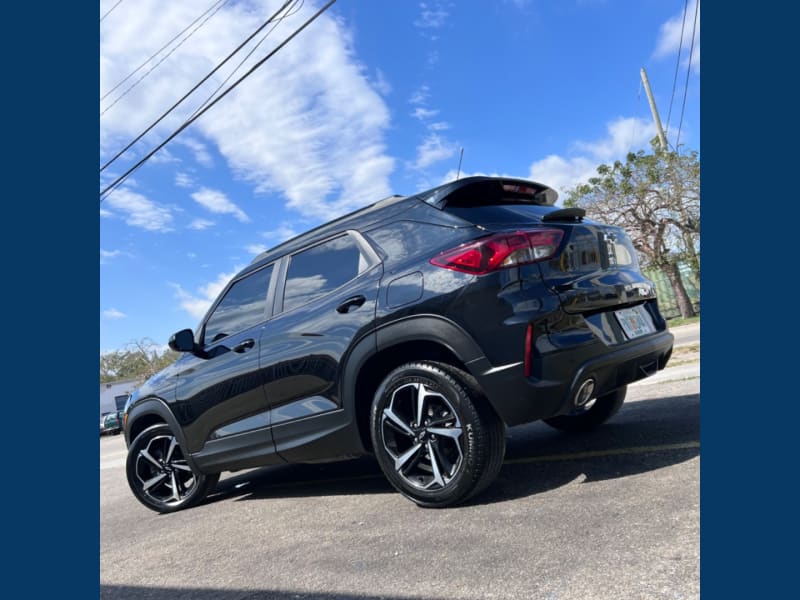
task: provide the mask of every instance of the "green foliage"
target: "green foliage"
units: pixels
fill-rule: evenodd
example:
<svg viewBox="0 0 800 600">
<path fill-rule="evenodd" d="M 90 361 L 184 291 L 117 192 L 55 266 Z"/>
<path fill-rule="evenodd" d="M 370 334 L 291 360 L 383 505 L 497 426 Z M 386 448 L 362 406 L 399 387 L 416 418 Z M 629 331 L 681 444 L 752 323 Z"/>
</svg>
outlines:
<svg viewBox="0 0 800 600">
<path fill-rule="evenodd" d="M 609 224 L 620 226 L 629 233 L 640 257 L 642 265 L 662 271 L 669 280 L 682 316 L 692 316 L 694 311 L 683 284 L 678 266 L 681 261 L 688 262 L 698 282 L 700 269 L 699 250 L 700 216 L 700 162 L 696 150 L 681 155 L 677 152 L 654 150 L 650 152 L 640 151 L 628 154 L 624 162 L 616 161 L 610 165 L 602 164 L 597 169 L 597 175 L 567 191 L 565 206 L 576 206 L 584 208 L 590 217 Z"/>
<path fill-rule="evenodd" d="M 122 380 L 142 378 L 146 379 L 172 363 L 178 358 L 179 354 L 167 348 L 160 351 L 160 346 L 148 337 L 130 342 L 122 349 L 100 355 L 100 383 L 107 383 Z"/>
<path fill-rule="evenodd" d="M 567 191 L 565 206 L 579 206 L 585 208 L 589 216 L 598 220 L 623 227 L 629 232 L 644 264 L 659 268 L 679 260 L 689 261 L 695 271 L 699 272 L 700 193 L 700 161 L 696 151 L 684 153 L 658 151 L 646 152 L 642 150 L 627 155 L 625 160 L 601 165 L 597 169 L 597 175 Z"/>
</svg>

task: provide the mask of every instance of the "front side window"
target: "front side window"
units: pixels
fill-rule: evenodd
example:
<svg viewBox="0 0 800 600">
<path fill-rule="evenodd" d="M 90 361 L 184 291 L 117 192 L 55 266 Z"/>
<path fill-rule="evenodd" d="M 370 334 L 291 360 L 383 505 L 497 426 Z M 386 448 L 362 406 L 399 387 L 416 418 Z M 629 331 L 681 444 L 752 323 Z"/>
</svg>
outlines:
<svg viewBox="0 0 800 600">
<path fill-rule="evenodd" d="M 353 279 L 366 269 L 368 264 L 354 239 L 349 235 L 344 235 L 301 252 L 292 256 L 288 269 L 284 295 L 283 310 L 289 310 L 322 296 Z"/>
<path fill-rule="evenodd" d="M 251 274 L 233 284 L 211 314 L 205 325 L 204 344 L 213 343 L 222 338 L 254 326 L 265 319 L 266 297 L 273 269 L 273 264 Z"/>
</svg>

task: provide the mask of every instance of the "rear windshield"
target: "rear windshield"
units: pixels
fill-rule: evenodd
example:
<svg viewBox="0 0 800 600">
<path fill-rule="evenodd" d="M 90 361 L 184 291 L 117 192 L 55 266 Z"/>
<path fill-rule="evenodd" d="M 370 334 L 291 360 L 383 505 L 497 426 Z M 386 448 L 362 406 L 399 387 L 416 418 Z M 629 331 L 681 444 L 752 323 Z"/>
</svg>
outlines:
<svg viewBox="0 0 800 600">
<path fill-rule="evenodd" d="M 540 222 L 543 216 L 549 213 L 560 209 L 560 207 L 536 205 L 532 204 L 497 204 L 466 207 L 448 205 L 444 210 L 474 224 L 511 224 L 535 222 Z"/>
</svg>

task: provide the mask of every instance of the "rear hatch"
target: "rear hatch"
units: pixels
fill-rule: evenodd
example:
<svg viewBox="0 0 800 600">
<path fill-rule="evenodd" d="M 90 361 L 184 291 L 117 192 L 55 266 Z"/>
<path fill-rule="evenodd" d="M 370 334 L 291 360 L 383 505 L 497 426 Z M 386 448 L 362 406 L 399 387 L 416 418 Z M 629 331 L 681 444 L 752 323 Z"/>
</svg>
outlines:
<svg viewBox="0 0 800 600">
<path fill-rule="evenodd" d="M 631 327 L 636 326 L 636 315 L 626 313 L 623 309 L 655 298 L 655 287 L 640 271 L 636 253 L 629 237 L 621 228 L 602 224 L 586 218 L 584 209 L 555 207 L 556 192 L 543 185 L 523 180 L 488 178 L 469 178 L 459 187 L 456 181 L 448 191 L 423 200 L 490 233 L 542 228 L 562 230 L 563 234 L 557 253 L 548 260 L 537 263 L 543 280 L 559 298 L 564 312 L 590 314 L 619 309 L 618 317 L 624 319 L 627 315 Z"/>
</svg>

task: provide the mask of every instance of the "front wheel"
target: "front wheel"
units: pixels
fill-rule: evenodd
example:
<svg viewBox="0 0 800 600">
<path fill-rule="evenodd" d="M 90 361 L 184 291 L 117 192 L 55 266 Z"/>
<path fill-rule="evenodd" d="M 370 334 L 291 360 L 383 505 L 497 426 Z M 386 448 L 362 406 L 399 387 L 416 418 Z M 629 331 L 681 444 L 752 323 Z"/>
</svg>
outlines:
<svg viewBox="0 0 800 600">
<path fill-rule="evenodd" d="M 572 413 L 544 419 L 545 423 L 557 429 L 565 431 L 589 431 L 608 421 L 621 407 L 625 399 L 627 387 L 623 386 L 614 391 L 589 401 L 585 406 L 576 408 Z"/>
<path fill-rule="evenodd" d="M 167 513 L 187 508 L 199 502 L 214 488 L 220 474 L 204 475 L 194 471 L 187 461 L 174 434 L 166 424 L 157 424 L 146 429 L 136 437 L 129 449 L 126 465 L 127 479 L 130 487 L 136 498 L 148 508 L 160 513 Z"/>
<path fill-rule="evenodd" d="M 371 411 L 371 434 L 377 460 L 388 481 L 406 497 L 423 507 L 445 507 L 459 503 L 480 492 L 493 481 L 502 466 L 505 450 L 504 426 L 483 395 L 474 379 L 468 373 L 446 364 L 425 361 L 405 364 L 391 372 L 384 380 L 376 392 Z"/>
</svg>

